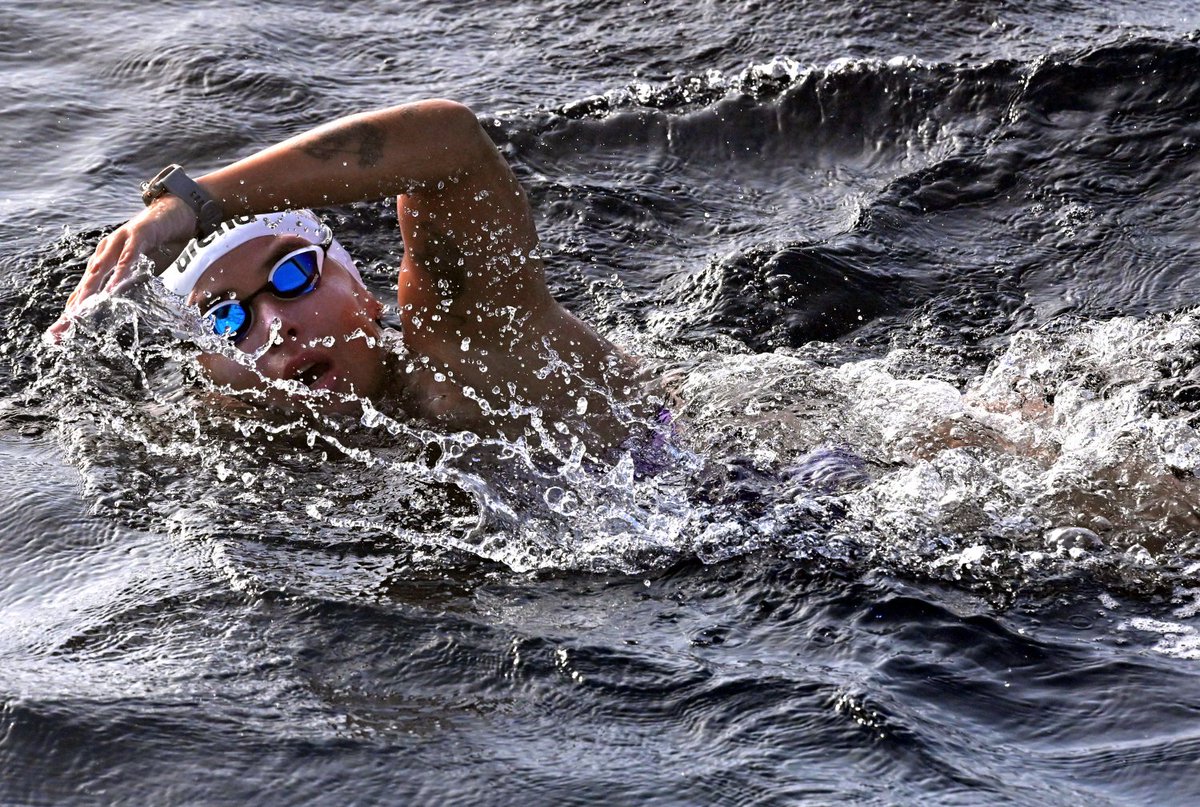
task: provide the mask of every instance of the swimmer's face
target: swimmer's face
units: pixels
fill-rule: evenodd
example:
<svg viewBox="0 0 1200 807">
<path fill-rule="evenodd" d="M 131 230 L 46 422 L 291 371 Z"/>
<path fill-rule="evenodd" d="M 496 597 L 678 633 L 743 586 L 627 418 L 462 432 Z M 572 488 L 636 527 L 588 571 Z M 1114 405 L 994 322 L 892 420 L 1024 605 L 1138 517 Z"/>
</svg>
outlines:
<svg viewBox="0 0 1200 807">
<path fill-rule="evenodd" d="M 260 355 L 253 370 L 219 354 L 201 354 L 200 363 L 215 382 L 236 389 L 265 389 L 269 403 L 286 407 L 289 397 L 285 391 L 271 387 L 259 377 L 297 381 L 315 390 L 329 390 L 328 407 L 352 410 L 357 407 L 343 399 L 346 393 L 372 398 L 382 389 L 385 376 L 384 349 L 380 344 L 381 329 L 376 321 L 382 310 L 380 303 L 337 261 L 326 253 L 318 286 L 313 291 L 294 299 L 279 299 L 268 291 L 258 294 L 250 303 L 254 324 L 237 346 L 243 352 Z M 309 244 L 296 236 L 265 237 L 248 241 L 227 253 L 207 269 L 187 299 L 204 311 L 221 299 L 233 297 L 244 300 L 264 286 L 273 264 L 289 252 Z M 279 322 L 276 343 L 264 351 L 275 320 Z"/>
</svg>

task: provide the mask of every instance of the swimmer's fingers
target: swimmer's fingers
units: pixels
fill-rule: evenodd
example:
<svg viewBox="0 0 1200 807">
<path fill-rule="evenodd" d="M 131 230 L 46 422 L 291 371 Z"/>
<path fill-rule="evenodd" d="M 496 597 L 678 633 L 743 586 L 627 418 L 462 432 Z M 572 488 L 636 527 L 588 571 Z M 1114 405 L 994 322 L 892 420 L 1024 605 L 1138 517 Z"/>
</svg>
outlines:
<svg viewBox="0 0 1200 807">
<path fill-rule="evenodd" d="M 129 281 L 142 277 L 136 270 L 139 260 L 145 252 L 139 240 L 131 236 L 126 238 L 113 267 L 108 274 L 103 290 L 108 293 L 115 293 L 129 285 Z"/>
<path fill-rule="evenodd" d="M 105 292 L 115 296 L 123 295 L 132 288 L 154 277 L 154 273 L 148 265 L 139 260 L 141 252 L 134 252 L 134 260 L 130 265 L 128 270 L 120 273 L 114 271 L 105 287 Z"/>
<path fill-rule="evenodd" d="M 100 240 L 93 254 L 88 260 L 84 273 L 76 287 L 68 298 L 63 311 L 58 320 L 47 329 L 45 336 L 47 341 L 58 342 L 70 327 L 71 321 L 85 302 L 103 290 L 115 274 L 129 246 L 128 232 L 122 227 Z"/>
<path fill-rule="evenodd" d="M 195 234 L 196 215 L 187 204 L 172 195 L 159 197 L 152 205 L 99 241 L 76 288 L 68 299 L 61 317 L 45 332 L 47 341 L 58 342 L 69 328 L 72 319 L 87 300 L 100 292 L 117 293 L 131 286 L 131 281 L 141 279 L 144 275 L 136 270 L 141 255 L 159 255 L 173 244 L 180 245 Z"/>
<path fill-rule="evenodd" d="M 162 259 L 165 253 L 174 257 L 185 242 L 196 234 L 196 215 L 185 203 L 173 196 L 161 198 L 113 234 L 121 237 L 111 245 L 111 252 L 107 257 L 114 260 L 103 290 L 112 294 L 128 286 L 131 279 L 142 278 L 143 273 L 138 271 L 142 258 L 147 256 Z"/>
<path fill-rule="evenodd" d="M 117 267 L 121 256 L 126 248 L 128 236 L 124 226 L 101 240 L 89 261 L 83 276 L 67 305 L 68 309 L 76 308 L 87 299 L 103 290 L 111 275 Z"/>
<path fill-rule="evenodd" d="M 88 262 L 87 267 L 79 285 L 68 301 L 68 308 L 76 306 L 84 300 L 100 292 L 111 293 L 134 273 L 134 269 L 143 252 L 142 241 L 136 229 L 127 224 L 102 239 Z"/>
<path fill-rule="evenodd" d="M 113 247 L 113 233 L 100 240 L 92 256 L 88 259 L 85 270 L 76 287 L 67 300 L 64 313 L 71 313 L 85 300 L 101 288 L 110 268 L 109 256 Z"/>
<path fill-rule="evenodd" d="M 72 322 L 71 318 L 65 313 L 64 313 L 43 333 L 43 341 L 50 344 L 56 344 L 60 342 L 70 327 Z"/>
</svg>

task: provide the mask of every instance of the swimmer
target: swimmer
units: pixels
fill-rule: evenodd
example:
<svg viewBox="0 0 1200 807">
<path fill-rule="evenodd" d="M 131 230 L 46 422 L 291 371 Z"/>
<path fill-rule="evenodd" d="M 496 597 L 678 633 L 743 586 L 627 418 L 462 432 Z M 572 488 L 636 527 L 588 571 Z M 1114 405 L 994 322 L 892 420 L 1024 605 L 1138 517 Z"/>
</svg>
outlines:
<svg viewBox="0 0 1200 807">
<path fill-rule="evenodd" d="M 561 423 L 595 452 L 604 453 L 630 439 L 629 428 L 613 406 L 653 419 L 632 403 L 638 387 L 636 362 L 553 299 L 547 286 L 530 204 L 512 171 L 468 107 L 446 100 L 429 100 L 337 119 L 193 180 L 173 165 L 144 186 L 145 209 L 100 241 L 63 313 L 46 334 L 58 342 L 88 300 L 102 293 L 118 293 L 134 276 L 141 255 L 169 265 L 160 275 L 166 287 L 200 310 L 215 332 L 255 359 L 239 362 L 219 353 L 203 353 L 199 363 L 216 384 L 234 390 L 259 390 L 270 405 L 288 406 L 287 379 L 316 391 L 329 410 L 362 411 L 356 397 L 395 402 L 403 414 L 448 429 L 519 438 L 534 407 L 547 425 Z M 352 259 L 308 208 L 384 198 L 395 196 L 405 254 L 399 268 L 397 302 L 404 356 L 399 359 L 383 338 L 382 305 L 364 286 Z"/>
</svg>

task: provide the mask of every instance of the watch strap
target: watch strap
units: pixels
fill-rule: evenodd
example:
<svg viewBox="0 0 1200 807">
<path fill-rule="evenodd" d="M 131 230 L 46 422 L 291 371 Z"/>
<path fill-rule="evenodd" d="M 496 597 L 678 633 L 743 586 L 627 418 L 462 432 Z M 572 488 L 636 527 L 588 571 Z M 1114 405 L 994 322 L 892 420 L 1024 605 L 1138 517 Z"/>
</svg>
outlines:
<svg viewBox="0 0 1200 807">
<path fill-rule="evenodd" d="M 202 237 L 216 230 L 225 218 L 224 211 L 219 203 L 184 172 L 180 165 L 172 164 L 163 169 L 152 179 L 142 185 L 142 200 L 148 206 L 156 199 L 168 193 L 184 201 L 197 215 L 197 235 Z"/>
</svg>

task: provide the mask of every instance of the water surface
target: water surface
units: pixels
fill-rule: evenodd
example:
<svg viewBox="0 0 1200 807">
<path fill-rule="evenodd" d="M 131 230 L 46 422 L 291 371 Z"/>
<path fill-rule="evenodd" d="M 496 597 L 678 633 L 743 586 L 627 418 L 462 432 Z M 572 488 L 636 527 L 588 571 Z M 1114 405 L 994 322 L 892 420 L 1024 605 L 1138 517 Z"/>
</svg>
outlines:
<svg viewBox="0 0 1200 807">
<path fill-rule="evenodd" d="M 1200 755 L 1200 337 L 1196 182 L 1200 159 L 1200 16 L 1185 3 L 802 3 L 424 3 L 8 3 L 0 13 L 0 264 L 7 331 L 0 345 L 0 771 L 0 802 L 19 804 L 131 803 L 1194 804 Z M 435 432 L 367 408 L 360 419 L 301 418 L 211 407 L 190 356 L 198 328 L 151 287 L 98 306 L 61 349 L 41 344 L 98 236 L 138 210 L 137 183 L 172 161 L 199 173 L 340 114 L 434 95 L 470 103 L 530 191 L 555 294 L 669 381 L 686 425 L 674 464 L 652 479 L 570 457 L 536 463 L 518 446 Z M 381 298 L 390 300 L 401 246 L 386 204 L 325 210 Z"/>
</svg>

